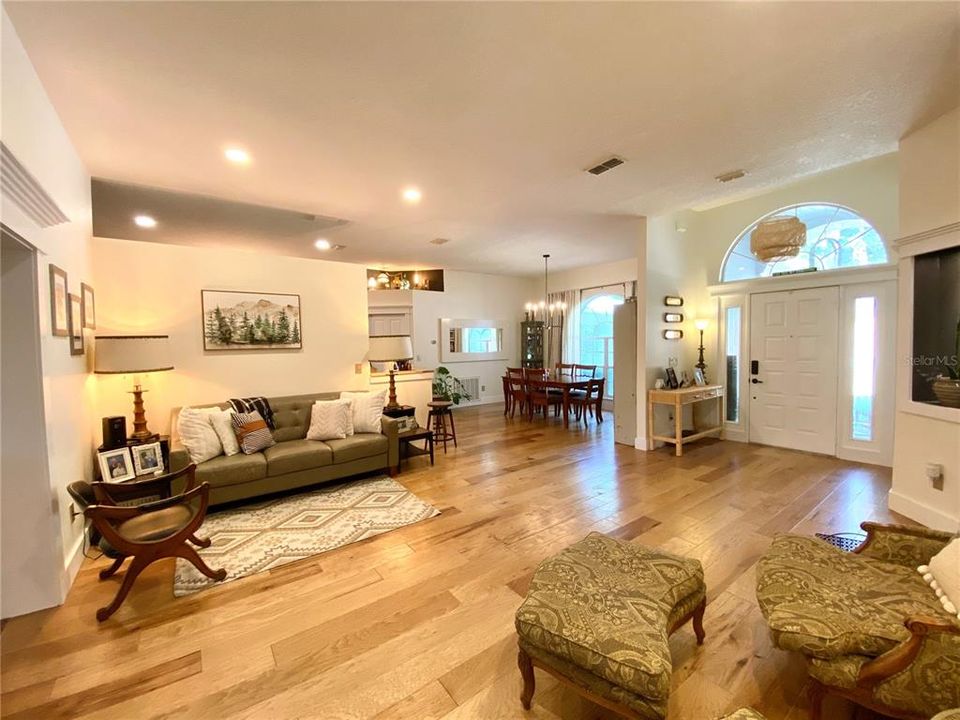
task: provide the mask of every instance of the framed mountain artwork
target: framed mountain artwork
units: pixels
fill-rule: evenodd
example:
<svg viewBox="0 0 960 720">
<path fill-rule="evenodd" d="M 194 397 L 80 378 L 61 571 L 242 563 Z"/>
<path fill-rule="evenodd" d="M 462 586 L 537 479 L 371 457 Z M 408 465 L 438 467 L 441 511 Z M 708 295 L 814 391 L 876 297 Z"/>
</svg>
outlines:
<svg viewBox="0 0 960 720">
<path fill-rule="evenodd" d="M 234 291 L 201 290 L 204 350 L 210 351 L 283 350 L 302 348 L 302 328 L 299 295 Z"/>
</svg>

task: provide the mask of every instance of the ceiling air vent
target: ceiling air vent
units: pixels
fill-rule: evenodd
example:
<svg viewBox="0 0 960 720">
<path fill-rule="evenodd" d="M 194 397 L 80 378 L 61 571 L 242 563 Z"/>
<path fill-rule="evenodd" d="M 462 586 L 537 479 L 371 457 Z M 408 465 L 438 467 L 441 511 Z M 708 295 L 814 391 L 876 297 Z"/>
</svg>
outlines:
<svg viewBox="0 0 960 720">
<path fill-rule="evenodd" d="M 716 180 L 721 183 L 725 183 L 742 178 L 746 175 L 745 171 L 741 169 L 730 171 L 715 176 Z"/>
<path fill-rule="evenodd" d="M 447 238 L 436 238 L 429 241 L 432 244 L 439 245 L 443 245 L 451 241 Z"/>
<path fill-rule="evenodd" d="M 0 190 L 41 228 L 48 228 L 68 221 L 69 219 L 29 171 L 23 166 L 6 145 L 0 142 Z"/>
<path fill-rule="evenodd" d="M 600 175 L 620 165 L 624 164 L 624 160 L 615 156 L 595 166 L 588 169 L 587 172 L 594 175 Z"/>
</svg>

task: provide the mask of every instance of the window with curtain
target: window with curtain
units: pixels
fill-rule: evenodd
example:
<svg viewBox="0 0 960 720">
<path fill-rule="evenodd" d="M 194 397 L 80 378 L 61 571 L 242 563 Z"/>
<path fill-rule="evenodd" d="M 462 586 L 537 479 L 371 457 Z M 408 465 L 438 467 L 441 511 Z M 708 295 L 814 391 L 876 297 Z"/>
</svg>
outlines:
<svg viewBox="0 0 960 720">
<path fill-rule="evenodd" d="M 615 392 L 613 375 L 614 357 L 613 316 L 614 308 L 625 301 L 625 284 L 613 285 L 582 290 L 578 309 L 580 343 L 579 364 L 597 365 L 597 377 L 602 377 L 606 379 L 604 390 L 605 397 L 612 398 Z"/>
</svg>

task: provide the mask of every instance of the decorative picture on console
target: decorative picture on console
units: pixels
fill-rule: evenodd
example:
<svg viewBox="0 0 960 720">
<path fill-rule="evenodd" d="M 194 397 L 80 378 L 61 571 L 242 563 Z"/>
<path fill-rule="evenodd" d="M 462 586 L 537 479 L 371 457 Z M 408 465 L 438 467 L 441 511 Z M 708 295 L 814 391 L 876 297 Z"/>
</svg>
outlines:
<svg viewBox="0 0 960 720">
<path fill-rule="evenodd" d="M 99 462 L 102 478 L 105 482 L 120 482 L 133 479 L 136 475 L 128 447 L 124 447 L 98 453 Z"/>
<path fill-rule="evenodd" d="M 227 291 L 201 290 L 204 348 L 209 351 L 228 350 L 257 350 L 302 349 L 300 295 Z"/>
<path fill-rule="evenodd" d="M 137 475 L 154 474 L 162 472 L 164 468 L 161 446 L 159 442 L 154 442 L 141 445 L 136 445 L 131 448 L 133 459 L 134 468 Z"/>
</svg>

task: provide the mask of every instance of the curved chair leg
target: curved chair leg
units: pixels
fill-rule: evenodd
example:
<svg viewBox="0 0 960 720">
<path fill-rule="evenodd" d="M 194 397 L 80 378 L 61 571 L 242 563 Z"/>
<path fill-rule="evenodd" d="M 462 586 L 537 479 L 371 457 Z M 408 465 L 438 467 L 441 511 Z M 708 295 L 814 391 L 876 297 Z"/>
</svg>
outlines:
<svg viewBox="0 0 960 720">
<path fill-rule="evenodd" d="M 227 576 L 227 571 L 222 568 L 215 571 L 210 568 L 202 559 L 193 548 L 185 544 L 175 549 L 174 554 L 187 560 L 193 564 L 201 573 L 208 577 L 217 581 L 222 581 Z"/>
<path fill-rule="evenodd" d="M 703 620 L 706 603 L 706 599 L 704 598 L 694 611 L 692 619 L 693 627 L 697 640 L 697 645 L 702 645 L 705 637 L 705 632 L 703 626 Z"/>
<path fill-rule="evenodd" d="M 809 716 L 810 720 L 821 720 L 822 714 L 822 705 L 824 697 L 826 693 L 826 689 L 824 685 L 810 677 L 811 684 L 808 691 L 809 709 Z"/>
<path fill-rule="evenodd" d="M 96 617 L 99 622 L 103 622 L 107 619 L 118 609 L 125 599 L 138 575 L 149 565 L 152 560 L 144 560 L 135 556 L 134 557 L 124 576 L 121 586 L 113 600 L 110 604 L 97 610 Z"/>
<path fill-rule="evenodd" d="M 212 541 L 208 538 L 199 538 L 194 535 L 190 535 L 187 539 L 195 545 L 201 548 L 206 548 L 210 547 Z"/>
<path fill-rule="evenodd" d="M 104 569 L 99 572 L 99 579 L 104 580 L 114 575 L 119 569 L 126 559 L 125 555 L 114 560 L 110 567 Z"/>
<path fill-rule="evenodd" d="M 518 664 L 524 684 L 521 695 L 521 704 L 524 709 L 529 710 L 535 690 L 535 679 L 534 670 L 530 656 L 521 648 L 518 653 Z"/>
</svg>

